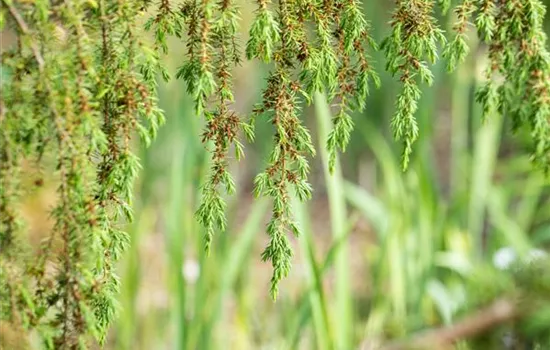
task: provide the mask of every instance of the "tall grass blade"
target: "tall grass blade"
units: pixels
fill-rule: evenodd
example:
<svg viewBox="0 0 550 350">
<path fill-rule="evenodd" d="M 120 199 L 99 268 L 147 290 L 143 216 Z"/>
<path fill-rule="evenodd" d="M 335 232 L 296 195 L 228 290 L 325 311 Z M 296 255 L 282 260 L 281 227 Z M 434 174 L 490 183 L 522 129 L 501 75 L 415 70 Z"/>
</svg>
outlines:
<svg viewBox="0 0 550 350">
<path fill-rule="evenodd" d="M 336 160 L 333 174 L 331 175 L 327 166 L 329 161 L 325 143 L 331 128 L 331 113 L 324 94 L 316 93 L 314 97 L 316 116 L 319 134 L 320 151 L 322 160 L 324 165 L 323 167 L 329 202 L 331 222 L 331 228 L 334 239 L 338 240 L 345 235 L 346 222 L 347 218 L 343 184 L 343 179 L 340 166 L 338 159 Z M 350 349 L 353 336 L 353 331 L 352 300 L 350 286 L 349 243 L 345 242 L 340 246 L 335 258 L 336 282 L 336 296 L 334 324 L 335 330 L 336 348 L 340 350 Z"/>
</svg>

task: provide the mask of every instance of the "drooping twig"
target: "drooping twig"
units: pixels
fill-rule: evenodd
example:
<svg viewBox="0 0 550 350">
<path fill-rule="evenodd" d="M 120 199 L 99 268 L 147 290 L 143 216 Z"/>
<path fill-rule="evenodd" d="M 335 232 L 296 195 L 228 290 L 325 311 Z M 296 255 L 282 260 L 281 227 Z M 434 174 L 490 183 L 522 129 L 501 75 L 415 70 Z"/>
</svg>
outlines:
<svg viewBox="0 0 550 350">
<path fill-rule="evenodd" d="M 414 335 L 410 338 L 383 346 L 380 350 L 442 350 L 451 349 L 453 344 L 460 340 L 471 338 L 506 322 L 510 321 L 519 316 L 519 310 L 516 304 L 508 299 L 499 299 L 487 307 L 465 318 L 461 321 L 453 325 L 427 331 Z"/>
<path fill-rule="evenodd" d="M 13 18 L 17 24 L 20 31 L 26 36 L 30 36 L 30 31 L 28 26 L 21 15 L 15 7 L 9 2 L 4 0 L 3 2 L 9 10 L 10 14 Z M 44 60 L 37 45 L 32 40 L 30 44 L 31 49 L 39 67 L 39 71 L 42 72 L 44 68 Z"/>
</svg>

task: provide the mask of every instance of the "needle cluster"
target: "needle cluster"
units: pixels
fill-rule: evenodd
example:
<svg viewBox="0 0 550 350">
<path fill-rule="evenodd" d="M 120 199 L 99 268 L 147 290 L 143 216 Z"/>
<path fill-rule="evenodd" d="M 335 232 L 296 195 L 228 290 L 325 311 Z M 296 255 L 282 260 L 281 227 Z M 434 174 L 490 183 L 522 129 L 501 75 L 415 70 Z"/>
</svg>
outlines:
<svg viewBox="0 0 550 350">
<path fill-rule="evenodd" d="M 382 46 L 387 58 L 386 68 L 391 74 L 399 77 L 402 87 L 396 99 L 395 110 L 391 123 L 395 139 L 403 141 L 404 147 L 402 155 L 402 168 L 406 169 L 410 161 L 413 143 L 418 137 L 419 129 L 414 115 L 417 109 L 421 93 L 419 82 L 423 82 L 429 85 L 433 84 L 433 75 L 427 64 L 434 64 L 438 56 L 438 43 L 445 43 L 445 38 L 433 15 L 434 9 L 434 1 L 428 0 L 398 0 L 390 23 L 392 30 L 391 34 L 383 41 Z"/>
<path fill-rule="evenodd" d="M 93 337 L 102 344 L 109 325 L 117 313 L 116 297 L 120 286 L 113 267 L 130 241 L 120 224 L 131 219 L 132 186 L 141 165 L 130 147 L 135 134 L 139 132 L 146 143 L 150 142 L 164 117 L 156 105 L 155 81 L 150 66 L 155 60 L 141 41 L 138 20 L 144 9 L 141 1 L 46 1 L 22 2 L 2 0 L 2 8 L 6 24 L 15 38 L 16 44 L 2 53 L 2 91 L 0 105 L 0 189 L 0 317 L 19 329 L 37 329 L 46 348 L 65 349 L 86 348 Z M 56 186 L 56 200 L 51 212 L 52 228 L 45 236 L 36 259 L 23 240 L 25 225 L 20 214 L 20 204 L 27 194 L 44 185 Z M 33 186 L 23 185 L 24 172 L 35 178 Z"/>
<path fill-rule="evenodd" d="M 547 172 L 550 168 L 548 153 L 550 149 L 550 127 L 548 122 L 550 115 L 550 57 L 546 44 L 546 36 L 542 27 L 546 9 L 540 0 L 517 1 L 485 0 L 472 1 L 466 0 L 456 7 L 457 22 L 454 27 L 455 36 L 445 49 L 445 54 L 449 60 L 448 69 L 454 70 L 457 64 L 464 60 L 468 52 L 468 48 L 465 37 L 468 24 L 472 23 L 476 28 L 480 38 L 488 47 L 489 64 L 485 72 L 486 79 L 483 85 L 476 93 L 476 100 L 482 105 L 485 118 L 496 112 L 511 117 L 514 131 L 525 130 L 532 136 L 531 151 L 533 161 Z"/>
</svg>

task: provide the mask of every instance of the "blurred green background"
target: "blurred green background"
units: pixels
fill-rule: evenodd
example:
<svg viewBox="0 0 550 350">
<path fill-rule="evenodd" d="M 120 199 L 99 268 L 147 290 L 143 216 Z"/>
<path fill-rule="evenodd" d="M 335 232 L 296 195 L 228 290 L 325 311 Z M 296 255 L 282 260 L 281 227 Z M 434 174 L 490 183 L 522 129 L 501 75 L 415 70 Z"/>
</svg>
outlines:
<svg viewBox="0 0 550 350">
<path fill-rule="evenodd" d="M 279 299 L 274 303 L 269 296 L 270 265 L 260 261 L 260 254 L 268 239 L 264 229 L 271 203 L 251 197 L 253 177 L 262 167 L 272 144 L 273 131 L 267 120 L 258 120 L 256 144 L 246 144 L 246 158 L 231 165 L 239 189 L 236 195 L 228 198 L 229 231 L 215 235 L 211 256 L 204 256 L 202 232 L 194 217 L 209 159 L 200 140 L 204 120 L 193 114 L 191 101 L 181 80 L 159 85 L 160 105 L 166 112 L 167 122 L 150 148 L 139 150 L 143 168 L 135 189 L 135 222 L 126 226 L 131 235 L 131 247 L 119 266 L 122 289 L 120 299 L 121 313 L 110 334 L 107 349 L 297 349 L 368 348 L 384 338 L 402 337 L 417 330 L 455 322 L 462 305 L 472 297 L 465 282 L 471 270 L 480 262 L 491 262 L 496 251 L 506 246 L 520 255 L 535 248 L 544 249 L 550 241 L 549 184 L 540 172 L 533 170 L 526 151 L 530 135 L 512 135 L 508 121 L 495 115 L 482 125 L 479 106 L 474 103 L 474 91 L 481 80 L 485 62 L 484 48 L 477 43 L 474 28 L 470 28 L 471 55 L 456 73 L 446 74 L 444 60 L 433 66 L 435 81 L 433 87 L 424 86 L 417 116 L 422 134 L 414 149 L 414 160 L 405 174 L 399 168 L 400 145 L 392 140 L 389 125 L 399 84 L 384 71 L 384 59 L 380 52 L 373 55 L 383 83 L 379 90 L 373 88 L 364 113 L 354 115 L 355 128 L 350 145 L 334 175 L 327 177 L 326 156 L 322 151 L 311 161 L 314 195 L 310 203 L 294 203 L 294 211 L 305 234 L 293 242 L 295 253 L 291 275 L 281 283 Z M 235 71 L 236 109 L 245 116 L 259 98 L 269 66 L 246 61 Z M 304 108 L 303 119 L 313 133 L 318 150 L 323 150 L 332 112 L 320 94 L 312 106 Z M 388 21 L 393 2 L 366 0 L 364 9 L 378 43 L 389 32 Z M 184 59 L 184 42 L 173 40 L 166 63 L 172 74 Z M 242 46 L 246 41 L 254 4 L 242 2 Z M 452 13 L 444 17 L 438 10 L 441 25 L 449 32 L 454 19 Z"/>
</svg>

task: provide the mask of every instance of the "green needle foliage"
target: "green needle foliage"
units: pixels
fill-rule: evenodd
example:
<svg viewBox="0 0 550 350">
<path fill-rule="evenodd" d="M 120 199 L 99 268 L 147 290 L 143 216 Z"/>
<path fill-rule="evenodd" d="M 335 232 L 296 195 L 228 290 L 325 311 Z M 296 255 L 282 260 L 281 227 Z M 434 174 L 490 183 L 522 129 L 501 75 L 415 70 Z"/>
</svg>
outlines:
<svg viewBox="0 0 550 350">
<path fill-rule="evenodd" d="M 2 53 L 2 95 L 0 119 L 1 198 L 0 207 L 0 283 L 3 287 L 0 299 L 0 317 L 19 328 L 35 328 L 41 336 L 46 348 L 64 349 L 85 348 L 90 335 L 102 343 L 109 325 L 116 313 L 119 283 L 113 267 L 130 241 L 120 224 L 123 219 L 131 220 L 131 198 L 133 183 L 140 167 L 137 157 L 132 153 L 131 140 L 136 130 L 148 144 L 164 118 L 156 106 L 155 77 L 156 55 L 144 49 L 138 24 L 144 3 L 135 1 L 50 1 L 20 2 L 2 0 L 2 13 L 16 37 L 16 46 Z M 51 213 L 53 227 L 40 248 L 37 260 L 23 242 L 24 225 L 19 212 L 20 201 L 32 188 L 22 185 L 21 178 L 29 169 L 36 178 L 34 185 L 38 187 L 51 180 L 57 187 L 57 198 Z M 47 172 L 53 174 L 53 179 L 42 175 Z"/>
<path fill-rule="evenodd" d="M 291 195 L 305 202 L 311 195 L 308 158 L 315 154 L 310 134 L 301 120 L 301 111 L 318 91 L 327 93 L 333 107 L 333 127 L 326 141 L 329 170 L 334 169 L 337 152 L 346 150 L 354 124 L 351 112 L 364 109 L 370 83 L 379 84 L 370 56 L 377 46 L 370 36 L 370 27 L 359 0 L 258 0 L 246 44 L 239 37 L 240 11 L 234 0 L 125 0 L 27 1 L 1 0 L 0 25 L 12 34 L 16 43 L 2 52 L 2 94 L 0 102 L 0 281 L 4 287 L 0 292 L 1 318 L 22 329 L 36 329 L 49 349 L 86 347 L 91 336 L 103 343 L 108 326 L 115 315 L 118 281 L 113 267 L 129 242 L 121 223 L 131 219 L 131 192 L 140 164 L 131 147 L 135 134 L 149 145 L 164 118 L 156 103 L 156 77 L 171 78 L 160 57 L 169 53 L 167 40 L 171 35 L 185 42 L 187 53 L 175 76 L 184 81 L 194 102 L 195 112 L 206 120 L 202 138 L 211 155 L 210 173 L 202 188 L 202 199 L 195 216 L 205 229 L 205 248 L 210 249 L 214 233 L 226 229 L 225 196 L 236 191 L 228 166 L 231 159 L 244 156 L 241 134 L 252 143 L 257 118 L 269 120 L 273 128 L 273 147 L 264 169 L 254 180 L 255 194 L 272 198 L 272 217 L 266 228 L 270 240 L 261 258 L 272 263 L 271 295 L 276 299 L 279 281 L 290 272 L 292 253 L 289 235 L 300 233 L 291 209 Z M 437 3 L 447 12 L 452 2 L 445 0 L 397 0 L 390 25 L 392 33 L 380 44 L 387 60 L 386 69 L 402 83 L 391 124 L 396 139 L 403 141 L 402 167 L 407 169 L 419 130 L 415 117 L 422 83 L 431 84 L 434 79 L 429 66 L 435 63 L 441 50 L 449 70 L 454 70 L 467 56 L 469 27 L 476 27 L 479 38 L 487 48 L 489 60 L 485 82 L 476 97 L 487 117 L 497 112 L 512 118 L 514 130 L 530 132 L 533 161 L 547 171 L 549 167 L 550 61 L 542 25 L 545 9 L 539 0 L 463 0 L 453 10 L 456 21 L 452 38 L 447 42 L 434 14 Z M 32 189 L 23 183 L 27 176 L 36 177 L 35 186 L 51 180 L 57 187 L 57 199 L 51 213 L 53 226 L 36 257 L 25 243 L 25 223 L 20 214 L 20 203 Z M 233 111 L 233 70 L 244 57 L 268 64 L 270 69 L 261 100 L 248 118 Z M 144 40 L 144 29 L 154 34 L 151 45 Z"/>
<path fill-rule="evenodd" d="M 203 186 L 201 203 L 196 215 L 199 221 L 205 227 L 205 249 L 209 251 L 213 235 L 216 229 L 224 231 L 226 227 L 225 209 L 226 204 L 218 188 L 221 185 L 229 195 L 235 192 L 235 184 L 227 168 L 230 148 L 234 147 L 236 159 L 243 157 L 243 146 L 236 137 L 242 124 L 240 118 L 231 108 L 233 101 L 231 69 L 240 63 L 240 52 L 237 44 L 238 16 L 238 9 L 232 1 L 228 0 L 217 3 L 212 1 L 193 1 L 189 0 L 182 5 L 181 13 L 188 39 L 187 61 L 178 69 L 177 76 L 186 82 L 188 90 L 194 100 L 195 110 L 198 115 L 203 114 L 206 120 L 206 127 L 202 136 L 203 142 L 211 144 L 212 164 L 208 181 Z"/>
<path fill-rule="evenodd" d="M 248 59 L 258 58 L 265 62 L 273 61 L 275 66 L 267 80 L 267 86 L 262 95 L 262 102 L 254 108 L 251 124 L 261 115 L 268 117 L 275 129 L 274 146 L 266 169 L 255 178 L 255 195 L 270 195 L 273 199 L 273 217 L 266 228 L 271 240 L 262 255 L 262 259 L 271 261 L 274 270 L 271 282 L 271 293 L 273 298 L 277 297 L 279 281 L 289 273 L 292 252 L 286 231 L 299 235 L 300 231 L 292 216 L 288 186 L 292 187 L 297 198 L 302 201 L 311 198 L 311 188 L 306 179 L 310 168 L 306 157 L 316 154 L 308 130 L 302 126 L 299 118 L 300 98 L 310 103 L 312 94 L 326 89 L 338 105 L 338 111 L 333 121 L 334 127 L 326 143 L 330 154 L 329 168 L 333 170 L 337 148 L 344 150 L 348 143 L 353 124 L 348 111 L 353 108 L 362 109 L 368 92 L 368 82 L 373 75 L 366 50 L 369 44 L 374 45 L 368 34 L 368 26 L 357 1 L 334 2 L 298 1 L 279 0 L 277 17 L 272 14 L 268 2 L 261 0 L 258 4 L 258 16 L 251 29 L 246 51 Z"/>
<path fill-rule="evenodd" d="M 403 140 L 404 146 L 402 158 L 402 165 L 405 170 L 410 162 L 410 156 L 412 152 L 412 144 L 418 137 L 418 126 L 414 115 L 421 95 L 421 91 L 418 85 L 419 80 L 429 85 L 433 84 L 433 75 L 429 68 L 427 63 L 434 64 L 438 56 L 437 44 L 446 41 L 442 31 L 437 25 L 433 13 L 434 2 L 423 0 L 402 0 L 397 2 L 396 8 L 393 14 L 391 23 L 392 31 L 389 37 L 382 43 L 382 47 L 385 52 L 387 59 L 386 69 L 393 75 L 397 74 L 402 85 L 402 89 L 396 99 L 395 113 L 391 123 L 394 136 L 397 140 Z"/>
<path fill-rule="evenodd" d="M 240 63 L 237 34 L 239 13 L 238 8 L 230 1 L 215 2 L 210 0 L 183 2 L 181 13 L 187 35 L 188 58 L 178 71 L 177 77 L 186 81 L 188 92 L 193 96 L 197 115 L 203 114 L 207 121 L 202 140 L 212 146 L 212 166 L 208 181 L 203 186 L 202 202 L 197 212 L 198 221 L 205 227 L 205 247 L 209 251 L 214 231 L 226 229 L 225 201 L 219 190 L 220 184 L 228 195 L 235 192 L 235 185 L 227 169 L 229 148 L 234 148 L 236 159 L 243 157 L 243 146 L 237 137 L 240 129 L 249 141 L 254 141 L 254 124 L 257 118 L 268 118 L 275 130 L 273 150 L 265 170 L 255 179 L 255 194 L 273 197 L 272 219 L 267 227 L 270 242 L 261 259 L 271 261 L 274 269 L 271 288 L 272 297 L 276 298 L 278 282 L 289 273 L 292 251 L 286 232 L 300 233 L 291 214 L 289 186 L 300 200 L 307 200 L 311 195 L 311 188 L 307 181 L 309 169 L 307 158 L 315 153 L 308 130 L 301 125 L 300 112 L 302 102 L 310 103 L 313 92 L 327 90 L 338 107 L 333 130 L 327 141 L 330 157 L 329 168 L 333 168 L 337 149 L 344 150 L 348 143 L 353 126 L 349 110 L 364 108 L 370 78 L 379 81 L 372 70 L 367 49 L 376 46 L 369 35 L 367 22 L 363 15 L 360 3 L 355 1 L 328 2 L 308 1 L 279 1 L 277 5 L 259 0 L 255 19 L 251 26 L 245 51 L 247 59 L 258 59 L 265 63 L 273 63 L 274 67 L 267 78 L 267 86 L 263 93 L 261 102 L 255 107 L 250 120 L 246 122 L 230 109 L 233 98 L 231 86 L 231 69 Z"/>
<path fill-rule="evenodd" d="M 546 36 L 542 27 L 545 9 L 541 1 L 534 0 L 520 1 L 463 1 L 455 10 L 458 20 L 454 27 L 456 34 L 454 38 L 445 49 L 444 55 L 448 57 L 448 68 L 453 71 L 458 64 L 464 60 L 468 52 L 465 34 L 469 22 L 474 22 L 480 38 L 488 47 L 489 64 L 486 71 L 486 83 L 477 91 L 476 100 L 483 106 L 484 118 L 496 113 L 510 116 L 513 124 L 513 131 L 524 129 L 530 132 L 533 141 L 531 150 L 533 161 L 547 172 L 550 164 L 548 158 L 549 142 L 549 130 L 548 120 L 550 109 L 549 85 L 550 81 L 550 58 L 546 45 Z"/>
</svg>

